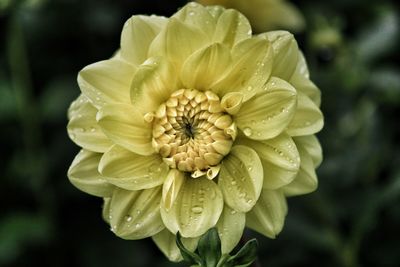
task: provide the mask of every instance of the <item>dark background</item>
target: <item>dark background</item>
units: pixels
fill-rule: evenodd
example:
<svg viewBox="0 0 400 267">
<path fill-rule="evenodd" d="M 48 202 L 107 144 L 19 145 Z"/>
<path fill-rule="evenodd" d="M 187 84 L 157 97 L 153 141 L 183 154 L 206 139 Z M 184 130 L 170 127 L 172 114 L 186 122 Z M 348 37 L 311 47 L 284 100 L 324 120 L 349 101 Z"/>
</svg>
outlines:
<svg viewBox="0 0 400 267">
<path fill-rule="evenodd" d="M 101 199 L 80 192 L 71 185 L 66 176 L 67 170 L 78 149 L 66 136 L 66 111 L 70 103 L 80 93 L 76 81 L 77 72 L 86 65 L 110 57 L 117 48 L 123 23 L 133 14 L 156 14 L 170 16 L 186 1 L 169 1 L 41 0 L 18 1 L 0 0 L 0 266 L 69 266 L 100 267 L 181 266 L 167 261 L 151 240 L 127 241 L 115 237 L 101 217 Z M 257 237 L 261 245 L 259 252 L 259 265 L 268 267 L 299 266 L 400 266 L 400 99 L 399 12 L 394 1 L 385 0 L 299 0 L 294 2 L 306 17 L 307 29 L 296 37 L 307 58 L 313 79 L 322 91 L 322 108 L 325 118 L 325 127 L 319 135 L 324 151 L 324 160 L 318 171 L 320 184 L 317 191 L 309 195 L 289 199 L 289 211 L 283 231 L 275 241 L 249 231 L 245 233 L 245 238 Z"/>
</svg>

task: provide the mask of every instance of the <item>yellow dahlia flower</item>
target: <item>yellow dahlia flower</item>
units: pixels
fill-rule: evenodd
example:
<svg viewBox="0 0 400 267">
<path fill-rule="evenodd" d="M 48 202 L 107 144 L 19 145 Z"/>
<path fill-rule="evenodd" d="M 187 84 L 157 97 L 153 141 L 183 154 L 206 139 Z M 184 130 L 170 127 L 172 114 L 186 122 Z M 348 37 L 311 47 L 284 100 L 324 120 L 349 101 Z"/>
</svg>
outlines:
<svg viewBox="0 0 400 267">
<path fill-rule="evenodd" d="M 191 2 L 170 18 L 151 16 L 134 16 L 127 21 L 122 31 L 121 48 L 113 58 L 95 63 L 86 67 L 79 73 L 78 81 L 82 94 L 70 105 L 68 131 L 70 139 L 83 148 L 73 161 L 68 173 L 70 181 L 78 188 L 87 193 L 104 198 L 103 216 L 117 236 L 127 239 L 138 239 L 151 237 L 170 260 L 181 260 L 180 254 L 175 244 L 175 234 L 180 231 L 185 246 L 194 250 L 199 237 L 215 225 L 218 229 L 224 253 L 229 253 L 238 242 L 246 226 L 272 238 L 281 231 L 287 209 L 285 196 L 304 194 L 315 190 L 317 183 L 315 169 L 321 161 L 321 149 L 314 134 L 322 128 L 323 121 L 320 109 L 320 91 L 310 80 L 306 64 L 293 36 L 287 32 L 270 32 L 253 37 L 249 21 L 239 12 L 219 7 L 205 7 Z"/>
<path fill-rule="evenodd" d="M 305 21 L 302 15 L 296 7 L 289 2 L 282 0 L 198 0 L 196 1 L 204 5 L 220 5 L 229 8 L 233 8 L 243 13 L 249 20 L 255 32 L 261 32 L 273 30 L 284 29 L 297 32 L 303 30 L 305 25 Z"/>
</svg>

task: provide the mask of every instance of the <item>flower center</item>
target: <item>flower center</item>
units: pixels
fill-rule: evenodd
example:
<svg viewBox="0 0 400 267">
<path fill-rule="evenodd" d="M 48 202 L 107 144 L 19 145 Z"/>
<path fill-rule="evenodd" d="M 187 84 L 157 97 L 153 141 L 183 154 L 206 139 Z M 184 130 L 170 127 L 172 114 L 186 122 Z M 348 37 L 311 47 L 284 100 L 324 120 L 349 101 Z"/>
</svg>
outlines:
<svg viewBox="0 0 400 267">
<path fill-rule="evenodd" d="M 215 177 L 219 170 L 219 164 L 223 157 L 229 153 L 237 132 L 236 126 L 232 120 L 231 116 L 225 112 L 221 105 L 219 97 L 214 93 L 210 91 L 203 92 L 193 89 L 182 89 L 173 93 L 167 101 L 160 105 L 155 115 L 153 125 L 153 146 L 171 168 L 175 168 L 185 172 L 191 172 L 192 177 L 198 177 L 206 174 L 211 179 Z"/>
</svg>

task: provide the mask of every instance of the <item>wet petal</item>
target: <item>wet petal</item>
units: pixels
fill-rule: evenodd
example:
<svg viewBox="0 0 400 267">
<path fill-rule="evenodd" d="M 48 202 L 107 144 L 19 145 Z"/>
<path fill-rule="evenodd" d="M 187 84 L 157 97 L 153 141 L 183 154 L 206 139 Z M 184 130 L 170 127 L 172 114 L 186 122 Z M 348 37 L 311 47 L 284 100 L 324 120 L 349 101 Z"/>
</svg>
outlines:
<svg viewBox="0 0 400 267">
<path fill-rule="evenodd" d="M 222 97 L 224 95 L 230 92 L 242 92 L 245 101 L 255 95 L 263 86 L 270 76 L 272 63 L 272 49 L 270 44 L 267 40 L 260 38 L 250 38 L 252 39 L 247 39 L 235 45 L 232 51 L 232 65 L 228 75 L 214 85 L 211 86 L 212 90 Z"/>
<path fill-rule="evenodd" d="M 211 45 L 192 54 L 186 61 L 183 66 L 181 75 L 181 79 L 185 88 L 195 88 L 198 90 L 209 90 L 210 86 L 223 76 L 226 71 L 230 66 L 231 60 L 230 52 L 227 47 L 219 43 Z"/>
<path fill-rule="evenodd" d="M 252 229 L 268 237 L 273 238 L 282 230 L 284 222 L 285 217 L 287 213 L 287 205 L 285 197 L 281 191 L 277 190 L 268 190 L 264 189 L 257 203 L 254 207 L 250 212 L 246 214 L 246 225 Z"/>
<path fill-rule="evenodd" d="M 152 237 L 153 240 L 166 257 L 171 261 L 175 262 L 182 261 L 183 259 L 181 255 L 180 251 L 176 244 L 176 236 L 167 229 L 165 229 L 160 232 Z M 182 237 L 181 239 L 185 247 L 189 250 L 193 252 L 197 247 L 198 239 L 200 238 L 186 238 Z"/>
<path fill-rule="evenodd" d="M 299 146 L 305 150 L 308 155 L 310 155 L 313 161 L 315 167 L 317 167 L 321 164 L 323 156 L 322 153 L 322 149 L 320 144 L 316 136 L 314 135 L 310 135 L 308 136 L 303 136 L 295 137 L 294 139 L 298 147 Z"/>
<path fill-rule="evenodd" d="M 169 20 L 167 24 L 154 40 L 150 47 L 149 54 L 150 57 L 156 56 L 160 56 L 164 57 L 174 64 L 179 69 L 187 58 L 193 53 L 211 43 L 207 35 L 197 28 L 188 25 L 177 19 L 172 17 Z"/>
<path fill-rule="evenodd" d="M 119 146 L 115 145 L 103 155 L 99 164 L 99 170 L 108 182 L 124 189 L 131 190 L 138 190 L 152 188 L 161 185 L 164 181 L 168 172 L 168 166 L 164 163 L 159 155 L 142 156 L 134 153 Z"/>
<path fill-rule="evenodd" d="M 322 113 L 318 107 L 309 97 L 304 94 L 299 92 L 298 95 L 297 108 L 294 116 L 287 128 L 287 133 L 292 136 L 296 136 L 309 135 L 318 132 L 322 129 L 324 122 Z"/>
<path fill-rule="evenodd" d="M 179 89 L 178 77 L 174 66 L 164 59 L 159 57 L 149 59 L 139 67 L 131 86 L 130 98 L 133 105 L 137 109 L 144 114 L 148 112 L 155 112 L 158 107 L 170 97 L 171 93 L 178 89 Z"/>
<path fill-rule="evenodd" d="M 255 141 L 244 138 L 239 139 L 237 143 L 245 145 L 255 150 L 260 158 L 263 166 L 264 176 L 263 188 L 268 189 L 276 189 L 288 184 L 293 181 L 299 171 L 300 159 L 298 151 L 295 143 L 289 135 L 285 134 L 282 134 L 272 139 L 261 141 Z"/>
<path fill-rule="evenodd" d="M 112 59 L 101 61 L 87 66 L 79 72 L 78 81 L 79 86 L 82 92 L 93 104 L 96 108 L 100 108 L 106 104 L 113 103 L 129 103 L 130 85 L 135 73 L 136 69 L 135 67 L 122 60 L 115 58 Z"/>
<path fill-rule="evenodd" d="M 264 90 L 260 92 L 253 98 L 243 104 L 235 120 L 238 126 L 248 138 L 259 140 L 269 139 L 275 137 L 284 131 L 291 121 L 295 113 L 296 107 L 296 91 L 290 84 L 278 78 L 273 77 L 265 86 Z"/>
<path fill-rule="evenodd" d="M 68 171 L 68 177 L 70 181 L 74 186 L 83 191 L 94 196 L 105 197 L 111 196 L 114 188 L 114 186 L 110 184 L 102 177 L 98 171 L 98 165 L 102 154 L 98 153 L 91 152 L 86 150 L 81 150 L 75 158 L 72 163 Z"/>
<path fill-rule="evenodd" d="M 161 203 L 161 210 L 162 218 L 166 227 L 173 233 L 177 233 L 178 231 L 185 237 L 197 237 L 203 234 L 210 228 L 215 226 L 221 214 L 223 207 L 223 200 L 221 191 L 213 181 L 203 177 L 197 178 L 195 179 L 187 177 L 184 182 L 176 200 L 170 210 L 165 209 L 165 203 Z"/>
<path fill-rule="evenodd" d="M 139 65 L 143 63 L 147 58 L 148 50 L 151 43 L 156 36 L 160 31 L 163 26 L 165 26 L 168 20 L 164 17 L 154 16 L 133 16 L 126 22 L 122 31 L 121 38 L 121 52 L 120 54 L 122 58 L 135 65 Z"/>
<path fill-rule="evenodd" d="M 231 252 L 239 242 L 243 234 L 244 229 L 245 225 L 245 213 L 235 211 L 229 207 L 230 206 L 225 205 L 222 213 L 217 225 L 218 232 L 221 240 L 221 246 L 222 254 L 227 254 Z"/>
<path fill-rule="evenodd" d="M 96 120 L 97 109 L 90 104 L 88 100 L 85 96 L 81 95 L 79 98 L 72 103 L 69 109 L 68 114 L 70 120 L 67 127 L 69 137 L 78 145 L 88 150 L 96 152 L 104 152 L 108 150 L 112 145 L 111 141 L 101 130 Z"/>
<path fill-rule="evenodd" d="M 169 210 L 173 205 L 176 199 L 185 180 L 185 174 L 182 172 L 176 169 L 171 169 L 168 173 L 167 177 L 163 185 L 162 198 L 166 210 Z"/>
<path fill-rule="evenodd" d="M 97 120 L 103 132 L 115 143 L 135 153 L 142 155 L 150 155 L 154 153 L 154 149 L 152 148 L 151 141 L 152 132 L 150 124 L 144 121 L 143 117 L 132 105 L 120 104 L 106 105 L 97 113 Z"/>
<path fill-rule="evenodd" d="M 218 182 L 224 197 L 224 200 L 227 205 L 236 211 L 245 212 L 249 211 L 255 204 L 261 192 L 263 181 L 263 170 L 261 162 L 256 152 L 250 148 L 238 145 L 233 147 L 229 155 L 222 161 Z"/>
<path fill-rule="evenodd" d="M 112 231 L 118 236 L 125 239 L 140 239 L 152 236 L 164 229 L 164 226 L 160 215 L 161 187 L 154 187 L 156 188 L 134 191 L 126 190 L 117 188 L 114 192 L 111 200 L 109 216 L 110 216 L 110 222 Z"/>
<path fill-rule="evenodd" d="M 289 80 L 293 74 L 297 66 L 298 59 L 299 55 L 297 43 L 294 37 L 291 33 L 284 31 L 273 31 L 258 35 L 268 40 L 272 43 L 273 51 L 273 61 L 272 74 L 270 75 L 280 78 L 284 80 Z"/>
<path fill-rule="evenodd" d="M 251 37 L 251 27 L 246 17 L 237 11 L 232 9 L 228 9 L 223 11 L 218 17 L 218 19 L 214 35 L 213 41 L 225 44 L 232 47 L 241 41 L 247 39 Z"/>
<path fill-rule="evenodd" d="M 283 192 L 284 190 L 285 195 L 290 196 L 300 195 L 310 193 L 316 190 L 318 183 L 317 176 L 315 171 L 315 167 L 312 156 L 310 155 L 302 144 L 298 142 L 296 142 L 299 151 L 301 162 L 299 172 L 295 179 L 289 184 L 283 187 Z"/>
</svg>

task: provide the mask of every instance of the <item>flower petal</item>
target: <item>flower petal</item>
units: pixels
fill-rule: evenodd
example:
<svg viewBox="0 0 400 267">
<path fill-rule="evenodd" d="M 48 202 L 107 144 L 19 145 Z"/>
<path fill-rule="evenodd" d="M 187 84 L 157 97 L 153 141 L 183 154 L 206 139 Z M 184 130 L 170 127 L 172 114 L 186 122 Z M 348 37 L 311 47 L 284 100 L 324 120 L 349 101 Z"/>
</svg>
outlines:
<svg viewBox="0 0 400 267">
<path fill-rule="evenodd" d="M 305 94 L 319 107 L 320 107 L 321 101 L 321 93 L 320 91 L 313 82 L 309 79 L 310 75 L 308 69 L 308 67 L 303 54 L 300 50 L 299 53 L 297 65 L 295 70 L 292 76 L 289 81 L 296 89 L 296 90 L 301 92 Z"/>
<path fill-rule="evenodd" d="M 122 31 L 121 38 L 121 57 L 131 63 L 135 65 L 139 65 L 143 63 L 147 58 L 148 50 L 151 43 L 156 36 L 160 31 L 162 27 L 166 24 L 168 20 L 164 17 L 154 16 L 132 16 L 125 24 Z"/>
<path fill-rule="evenodd" d="M 107 60 L 101 61 L 87 66 L 79 72 L 78 81 L 79 86 L 82 92 L 93 104 L 97 109 L 108 103 L 129 103 L 130 85 L 135 73 L 136 69 L 135 67 L 122 60 L 115 58 Z"/>
<path fill-rule="evenodd" d="M 274 238 L 282 230 L 284 222 L 285 217 L 287 213 L 287 205 L 286 200 L 284 195 L 281 191 L 277 190 L 268 190 L 264 189 L 257 203 L 254 207 L 250 212 L 246 214 L 246 226 L 270 238 Z"/>
<path fill-rule="evenodd" d="M 103 179 L 98 171 L 98 165 L 102 154 L 92 152 L 82 149 L 77 155 L 73 161 L 68 171 L 68 177 L 70 181 L 74 186 L 83 191 L 94 196 L 105 197 L 111 196 L 114 189 L 114 186 L 110 184 L 104 179 Z"/>
<path fill-rule="evenodd" d="M 244 101 L 246 101 L 257 93 L 263 86 L 270 76 L 272 63 L 272 49 L 270 44 L 267 40 L 260 38 L 250 38 L 252 39 L 247 39 L 235 45 L 232 51 L 232 55 L 233 63 L 228 75 L 211 87 L 214 91 L 222 97 L 224 95 L 230 92 L 239 92 L 243 93 Z"/>
<path fill-rule="evenodd" d="M 299 171 L 300 159 L 298 151 L 295 143 L 289 135 L 284 133 L 272 139 L 261 141 L 255 141 L 244 138 L 240 138 L 238 141 L 239 144 L 245 145 L 255 150 L 260 158 L 263 166 L 264 176 L 263 188 L 268 189 L 276 189 L 288 184 L 293 181 Z"/>
<path fill-rule="evenodd" d="M 166 57 L 170 62 L 174 63 L 178 70 L 184 62 L 191 54 L 211 43 L 207 35 L 200 30 L 184 23 L 176 18 L 171 17 L 167 24 L 153 41 L 150 47 L 149 52 L 149 57 L 158 56 Z"/>
<path fill-rule="evenodd" d="M 287 133 L 292 136 L 296 136 L 309 135 L 318 132 L 322 129 L 324 122 L 322 113 L 318 107 L 309 97 L 304 94 L 299 92 L 298 95 L 297 108 L 294 116 L 287 128 Z"/>
<path fill-rule="evenodd" d="M 82 95 L 72 103 L 68 111 L 69 122 L 67 128 L 69 137 L 78 145 L 88 150 L 96 152 L 104 152 L 108 150 L 112 145 L 111 141 L 101 130 L 97 123 L 96 118 L 97 109 L 90 104 L 87 98 L 83 95 Z"/>
<path fill-rule="evenodd" d="M 115 143 L 135 153 L 142 155 L 150 155 L 154 153 L 151 142 L 151 137 L 152 135 L 150 123 L 145 122 L 143 117 L 132 105 L 120 104 L 106 105 L 99 111 L 96 118 L 103 132 Z"/>
<path fill-rule="evenodd" d="M 254 206 L 261 192 L 263 181 L 263 168 L 260 159 L 254 150 L 245 146 L 233 146 L 229 155 L 223 160 L 218 180 L 218 184 L 220 187 L 223 194 L 225 203 L 233 209 L 240 212 L 247 212 Z"/>
<path fill-rule="evenodd" d="M 118 188 L 114 191 L 110 205 L 110 212 L 109 212 L 111 228 L 114 233 L 118 236 L 125 239 L 140 239 L 152 236 L 164 229 L 164 226 L 160 214 L 161 187 L 156 187 L 150 189 L 135 191 L 126 190 Z"/>
<path fill-rule="evenodd" d="M 300 169 L 298 174 L 294 180 L 289 184 L 283 187 L 283 190 L 286 196 L 292 196 L 305 194 L 313 192 L 317 188 L 318 184 L 317 176 L 315 172 L 315 167 L 313 159 L 306 149 L 302 144 L 303 143 L 296 140 L 296 144 L 297 144 L 300 156 L 301 162 Z"/>
<path fill-rule="evenodd" d="M 176 235 L 172 234 L 168 229 L 165 229 L 153 236 L 152 237 L 153 240 L 166 257 L 171 261 L 175 262 L 182 261 L 183 259 L 181 255 L 180 251 L 176 244 Z M 198 239 L 200 238 L 186 238 L 182 237 L 181 239 L 185 247 L 189 250 L 193 252 L 197 247 Z"/>
<path fill-rule="evenodd" d="M 207 9 L 201 5 L 194 2 L 190 2 L 190 3 L 186 5 L 177 12 L 172 17 L 177 19 L 186 24 L 199 29 L 211 39 L 214 34 L 216 26 L 216 19 L 209 13 Z"/>
<path fill-rule="evenodd" d="M 223 198 L 220 190 L 214 181 L 206 179 L 204 176 L 199 178 L 195 178 L 186 177 L 181 189 L 171 209 L 167 210 L 164 203 L 161 204 L 161 216 L 166 227 L 173 233 L 177 233 L 178 231 L 185 237 L 197 237 L 203 234 L 212 227 L 215 226 L 221 214 L 223 207 Z"/>
<path fill-rule="evenodd" d="M 293 118 L 296 108 L 296 91 L 290 84 L 273 76 L 265 86 L 264 90 L 260 92 L 253 98 L 243 104 L 235 120 L 239 129 L 249 138 L 257 140 L 263 140 L 273 138 L 275 137 L 285 130 Z"/>
<path fill-rule="evenodd" d="M 113 184 L 121 188 L 129 190 L 138 190 L 152 188 L 161 185 L 164 181 L 167 175 L 169 169 L 167 165 L 164 163 L 159 155 L 142 156 L 134 153 L 119 146 L 115 145 L 103 155 L 99 164 L 99 171 L 109 183 Z"/>
<path fill-rule="evenodd" d="M 272 71 L 271 75 L 280 78 L 284 80 L 289 80 L 293 74 L 296 68 L 298 60 L 299 52 L 298 46 L 296 41 L 294 37 L 291 33 L 284 31 L 273 31 L 258 35 L 268 40 L 272 43 L 273 51 L 273 64 Z"/>
<path fill-rule="evenodd" d="M 211 45 L 192 54 L 185 62 L 182 69 L 181 75 L 181 79 L 185 88 L 195 88 L 198 90 L 209 90 L 212 84 L 221 78 L 229 67 L 231 63 L 231 59 L 230 52 L 227 47 L 219 43 L 214 43 L 216 44 Z"/>
<path fill-rule="evenodd" d="M 179 89 L 178 76 L 176 73 L 175 67 L 163 58 L 157 57 L 149 59 L 139 67 L 132 82 L 131 89 L 130 98 L 133 105 L 136 109 L 140 110 L 143 114 L 149 112 L 155 112 L 158 107 L 170 97 L 171 93 L 178 89 Z"/>
<path fill-rule="evenodd" d="M 303 136 L 295 137 L 294 140 L 298 146 L 302 147 L 302 149 L 304 149 L 308 155 L 310 155 L 313 161 L 315 167 L 317 167 L 321 164 L 323 156 L 322 153 L 322 149 L 320 144 L 316 136 L 314 135 L 311 135 L 307 136 Z"/>
<path fill-rule="evenodd" d="M 237 11 L 232 9 L 227 9 L 223 13 L 219 15 L 214 35 L 213 42 L 218 42 L 226 45 L 232 47 L 241 41 L 250 38 L 252 33 L 250 24 L 247 19 L 247 18 Z"/>
<path fill-rule="evenodd" d="M 102 214 L 103 220 L 110 224 L 110 214 L 109 216 L 110 211 L 111 197 L 106 197 L 108 198 L 103 198 Z"/>
<path fill-rule="evenodd" d="M 218 232 L 221 240 L 221 246 L 222 254 L 227 254 L 231 252 L 239 242 L 243 234 L 244 229 L 245 225 L 245 213 L 239 212 L 232 209 L 225 205 L 222 213 L 217 225 Z"/>
<path fill-rule="evenodd" d="M 174 203 L 185 180 L 185 174 L 182 172 L 176 169 L 170 169 L 168 173 L 167 177 L 163 185 L 162 195 L 162 199 L 166 210 L 170 209 Z"/>
</svg>

